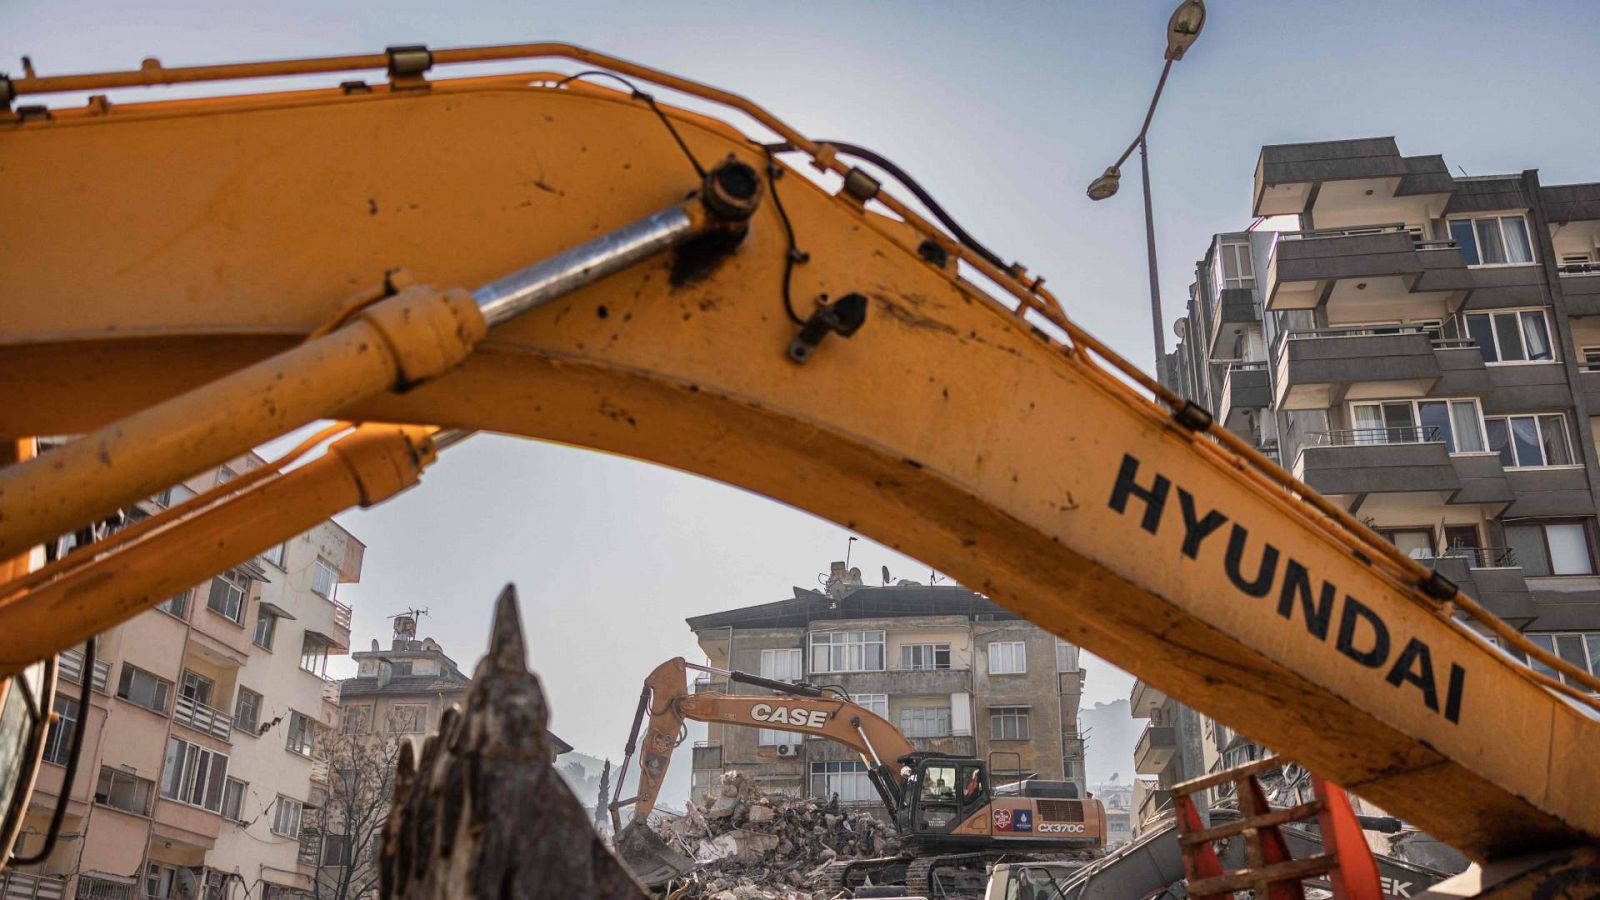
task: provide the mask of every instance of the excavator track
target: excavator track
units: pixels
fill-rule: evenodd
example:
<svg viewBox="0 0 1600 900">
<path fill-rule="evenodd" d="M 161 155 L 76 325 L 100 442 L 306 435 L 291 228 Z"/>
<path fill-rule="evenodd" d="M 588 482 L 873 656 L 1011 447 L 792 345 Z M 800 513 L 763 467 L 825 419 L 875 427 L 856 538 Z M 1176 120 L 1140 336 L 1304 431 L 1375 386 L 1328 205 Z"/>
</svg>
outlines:
<svg viewBox="0 0 1600 900">
<path fill-rule="evenodd" d="M 940 869 L 968 870 L 977 873 L 981 881 L 988 865 L 1001 862 L 1047 862 L 1078 861 L 1085 864 L 1097 857 L 1095 853 L 1085 851 L 1060 853 L 1025 854 L 1003 851 L 983 851 L 978 852 L 921 857 L 914 860 L 908 866 L 905 879 L 906 894 L 930 898 L 965 896 L 970 890 L 944 884 L 940 878 Z M 978 887 L 974 896 L 980 896 L 984 888 Z"/>
<path fill-rule="evenodd" d="M 837 860 L 827 864 L 818 875 L 812 886 L 814 890 L 835 892 L 847 889 L 852 889 L 869 880 L 876 884 L 895 883 L 891 875 L 893 867 L 906 865 L 908 861 L 903 855 L 865 859 Z"/>
</svg>

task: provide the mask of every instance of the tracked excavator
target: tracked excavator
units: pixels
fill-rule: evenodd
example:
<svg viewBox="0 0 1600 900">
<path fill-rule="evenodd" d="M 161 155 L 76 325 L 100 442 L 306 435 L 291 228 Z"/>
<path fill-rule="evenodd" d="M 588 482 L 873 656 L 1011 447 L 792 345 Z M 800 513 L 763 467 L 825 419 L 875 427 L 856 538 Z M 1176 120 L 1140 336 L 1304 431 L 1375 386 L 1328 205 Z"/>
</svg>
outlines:
<svg viewBox="0 0 1600 900">
<path fill-rule="evenodd" d="M 689 663 L 680 657 L 663 662 L 646 678 L 627 743 L 611 811 L 619 856 L 649 886 L 687 872 L 693 863 L 666 845 L 648 826 L 674 748 L 681 742 L 688 720 L 769 729 L 840 743 L 856 752 L 867 769 L 867 775 L 902 840 L 902 855 L 868 860 L 839 860 L 828 864 L 814 888 L 821 890 L 854 889 L 864 884 L 905 886 L 908 895 L 941 896 L 953 891 L 981 891 L 987 867 L 1001 860 L 1093 858 L 1104 844 L 1105 814 L 1100 801 L 1079 797 L 1075 783 L 1026 778 L 1009 785 L 994 785 L 988 761 L 917 749 L 895 726 L 835 689 Z M 717 691 L 689 692 L 686 672 L 692 668 L 737 684 L 774 691 L 778 696 L 744 696 Z M 637 789 L 634 797 L 621 798 L 622 786 L 636 751 L 640 754 Z M 624 829 L 619 810 L 631 807 L 632 819 Z"/>
<path fill-rule="evenodd" d="M 0 587 L 0 676 L 5 676 L 5 834 L 13 834 L 38 763 L 50 670 L 40 662 L 347 507 L 375 504 L 414 485 L 441 449 L 480 429 L 602 450 L 701 474 L 803 508 L 936 565 L 982 593 L 1491 865 L 1456 896 L 1543 896 L 1600 876 L 1600 733 L 1593 676 L 1540 648 L 1080 328 L 1041 278 L 983 246 L 894 163 L 848 142 L 813 139 L 744 97 L 582 47 L 536 42 L 175 68 L 150 58 L 131 70 L 0 78 L 0 406 L 0 435 L 19 460 L 0 469 L 0 553 L 13 577 Z M 47 565 L 36 548 L 246 451 L 316 421 L 336 420 L 292 453 L 310 462 L 267 466 Z M 163 98 L 165 86 L 222 85 L 242 78 L 252 94 Z M 1564 676 L 1564 681 L 1521 666 L 1482 638 L 1487 634 Z M 39 435 L 82 435 L 36 459 L 25 458 Z M 502 63 L 501 71 L 451 76 L 453 66 Z"/>
</svg>

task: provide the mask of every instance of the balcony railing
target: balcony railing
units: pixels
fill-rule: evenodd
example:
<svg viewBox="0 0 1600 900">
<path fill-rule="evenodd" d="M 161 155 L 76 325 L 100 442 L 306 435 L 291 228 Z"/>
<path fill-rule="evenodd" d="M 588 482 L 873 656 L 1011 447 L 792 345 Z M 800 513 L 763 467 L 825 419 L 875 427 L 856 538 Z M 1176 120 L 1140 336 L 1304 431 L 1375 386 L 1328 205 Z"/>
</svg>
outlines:
<svg viewBox="0 0 1600 900">
<path fill-rule="evenodd" d="M 82 670 L 84 658 L 81 651 L 77 650 L 63 651 L 59 656 L 59 672 L 62 679 L 72 683 L 81 685 Z M 103 659 L 97 659 L 94 666 L 93 689 L 102 693 L 107 693 L 111 663 Z"/>
<path fill-rule="evenodd" d="M 1312 446 L 1357 446 L 1443 442 L 1438 425 L 1419 427 L 1366 428 L 1313 432 L 1309 433 Z"/>
<path fill-rule="evenodd" d="M 352 615 L 352 608 L 329 597 L 328 602 L 334 607 L 334 620 L 336 625 L 348 631 L 351 627 Z"/>
<path fill-rule="evenodd" d="M 181 694 L 177 699 L 175 706 L 174 717 L 179 723 L 226 741 L 231 739 L 232 724 L 232 716 Z"/>
<path fill-rule="evenodd" d="M 1418 557 L 1419 559 L 1444 558 L 1461 558 L 1467 560 L 1469 568 L 1477 569 L 1496 568 L 1514 568 L 1519 566 L 1515 550 L 1511 548 L 1493 547 L 1450 547 L 1439 553 L 1434 557 Z"/>
<path fill-rule="evenodd" d="M 1360 236 L 1407 231 L 1407 226 L 1403 223 L 1386 223 L 1377 225 L 1332 229 L 1310 230 L 1291 232 L 1279 232 L 1278 240 L 1300 240 Z"/>
<path fill-rule="evenodd" d="M 55 875 L 39 875 L 17 872 L 0 874 L 0 898 L 7 900 L 60 900 L 64 895 L 66 881 L 65 876 Z"/>
<path fill-rule="evenodd" d="M 1584 261 L 1560 264 L 1557 268 L 1560 275 L 1565 276 L 1591 276 L 1600 275 L 1600 261 Z"/>
</svg>

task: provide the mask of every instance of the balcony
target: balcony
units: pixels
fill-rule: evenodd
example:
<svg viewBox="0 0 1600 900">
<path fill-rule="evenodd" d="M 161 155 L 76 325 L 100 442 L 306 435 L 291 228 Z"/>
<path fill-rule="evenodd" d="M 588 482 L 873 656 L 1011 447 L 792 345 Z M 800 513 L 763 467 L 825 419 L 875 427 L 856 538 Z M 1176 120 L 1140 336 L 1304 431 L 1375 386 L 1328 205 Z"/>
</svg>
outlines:
<svg viewBox="0 0 1600 900">
<path fill-rule="evenodd" d="M 63 900 L 66 882 L 66 875 L 36 875 L 19 872 L 0 873 L 0 896 L 7 900 Z"/>
<path fill-rule="evenodd" d="M 1441 378 L 1441 365 L 1435 351 L 1436 346 L 1452 347 L 1462 342 L 1436 340 L 1432 333 L 1418 328 L 1331 328 L 1280 333 L 1275 339 L 1273 350 L 1277 372 L 1276 403 L 1285 410 L 1329 409 L 1349 399 L 1372 397 L 1393 398 L 1424 396 Z"/>
<path fill-rule="evenodd" d="M 1213 358 L 1219 355 L 1232 355 L 1231 353 L 1223 354 L 1220 348 L 1232 346 L 1234 341 L 1253 325 L 1259 326 L 1263 315 L 1255 300 L 1254 288 L 1224 288 L 1219 294 L 1212 326 L 1208 351 Z"/>
<path fill-rule="evenodd" d="M 1558 266 L 1560 288 L 1565 297 L 1568 314 L 1575 316 L 1589 316 L 1600 315 L 1600 262 L 1566 263 Z"/>
<path fill-rule="evenodd" d="M 1249 433 L 1250 425 L 1245 415 L 1247 411 L 1263 409 L 1270 405 L 1272 398 L 1269 375 L 1266 361 L 1230 364 L 1224 376 L 1220 405 L 1217 417 L 1228 429 L 1243 435 Z"/>
<path fill-rule="evenodd" d="M 1509 503 L 1514 496 L 1497 454 L 1486 453 L 1450 455 L 1436 427 L 1406 427 L 1357 429 L 1312 433 L 1312 444 L 1303 448 L 1295 465 L 1297 475 L 1318 492 L 1331 497 L 1348 497 L 1348 509 L 1357 509 L 1370 494 L 1438 493 L 1449 503 Z"/>
<path fill-rule="evenodd" d="M 1514 551 L 1509 548 L 1451 548 L 1438 558 L 1418 560 L 1425 565 L 1429 565 L 1457 585 L 1463 593 L 1482 604 L 1497 616 L 1519 628 L 1530 622 L 1537 614 L 1532 595 Z"/>
<path fill-rule="evenodd" d="M 180 694 L 175 701 L 173 717 L 176 722 L 192 729 L 225 741 L 230 741 L 233 723 L 230 715 L 191 698 Z"/>
<path fill-rule="evenodd" d="M 1253 214 L 1259 216 L 1311 214 L 1320 224 L 1329 225 L 1347 221 L 1384 221 L 1402 212 L 1406 218 L 1425 218 L 1429 209 L 1437 209 L 1454 188 L 1454 181 L 1439 155 L 1402 157 L 1392 137 L 1263 146 L 1255 172 Z"/>
<path fill-rule="evenodd" d="M 695 770 L 708 769 L 721 769 L 723 765 L 723 746 L 719 744 L 697 744 L 692 749 L 692 759 L 691 768 Z"/>
<path fill-rule="evenodd" d="M 1139 737 L 1134 751 L 1135 771 L 1142 775 L 1159 775 L 1169 764 L 1176 752 L 1176 730 L 1173 726 L 1153 725 L 1147 725 Z"/>
<path fill-rule="evenodd" d="M 1418 241 L 1402 223 L 1368 227 L 1284 233 L 1275 244 L 1268 264 L 1266 309 L 1275 311 L 1322 308 L 1330 323 L 1396 320 L 1443 319 L 1459 309 L 1474 283 L 1459 250 L 1451 241 Z"/>
<path fill-rule="evenodd" d="M 1148 718 L 1168 700 L 1167 695 L 1140 679 L 1135 679 L 1130 697 L 1130 714 L 1132 718 Z"/>
</svg>

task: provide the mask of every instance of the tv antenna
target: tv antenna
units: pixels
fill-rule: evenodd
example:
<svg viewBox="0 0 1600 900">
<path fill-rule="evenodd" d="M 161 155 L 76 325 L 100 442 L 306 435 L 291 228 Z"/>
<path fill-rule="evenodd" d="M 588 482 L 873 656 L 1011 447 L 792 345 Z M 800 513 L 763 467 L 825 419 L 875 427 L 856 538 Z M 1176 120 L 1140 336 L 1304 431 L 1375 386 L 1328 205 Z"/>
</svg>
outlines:
<svg viewBox="0 0 1600 900">
<path fill-rule="evenodd" d="M 850 536 L 847 541 L 847 550 L 845 563 L 846 571 L 848 572 L 851 555 L 853 548 L 853 543 L 860 539 L 855 536 Z"/>
</svg>

